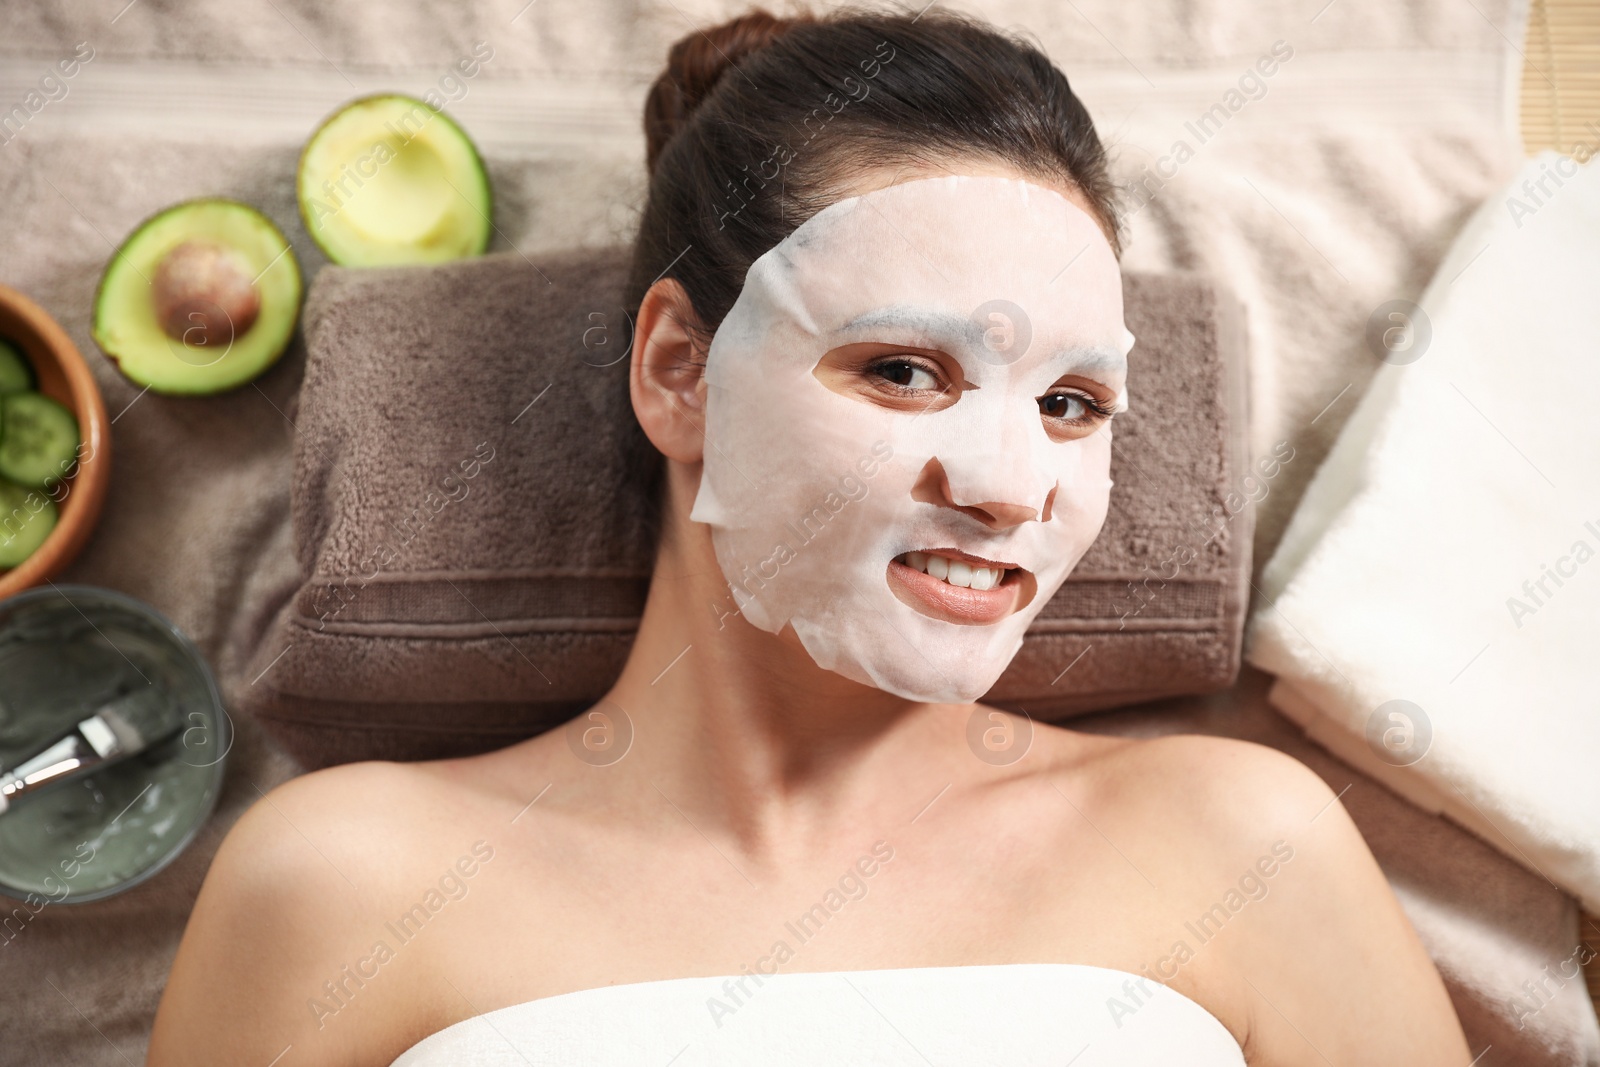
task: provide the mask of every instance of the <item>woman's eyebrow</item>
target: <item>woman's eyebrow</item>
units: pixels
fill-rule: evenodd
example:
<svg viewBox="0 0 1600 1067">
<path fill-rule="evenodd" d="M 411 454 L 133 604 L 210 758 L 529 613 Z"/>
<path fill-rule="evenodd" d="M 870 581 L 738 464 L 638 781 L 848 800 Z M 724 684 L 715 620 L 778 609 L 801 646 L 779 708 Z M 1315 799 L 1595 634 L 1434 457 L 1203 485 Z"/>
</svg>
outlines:
<svg viewBox="0 0 1600 1067">
<path fill-rule="evenodd" d="M 835 336 L 873 328 L 896 327 L 914 329 L 931 339 L 942 339 L 966 346 L 981 344 L 985 327 L 971 318 L 936 309 L 915 307 L 904 305 L 892 305 L 863 312 L 833 331 Z"/>
<path fill-rule="evenodd" d="M 972 318 L 937 309 L 900 305 L 893 305 L 868 311 L 856 316 L 832 332 L 834 338 L 866 329 L 903 328 L 913 330 L 930 340 L 942 340 L 959 348 L 976 348 L 983 345 L 985 332 L 990 326 Z M 1062 364 L 1061 373 L 1126 374 L 1127 357 L 1113 347 L 1106 345 L 1074 345 L 1052 355 L 1052 362 Z"/>
<path fill-rule="evenodd" d="M 1075 346 L 1058 353 L 1056 358 L 1065 362 L 1068 370 L 1075 372 L 1125 374 L 1127 370 L 1127 357 L 1112 347 L 1100 346 Z"/>
</svg>

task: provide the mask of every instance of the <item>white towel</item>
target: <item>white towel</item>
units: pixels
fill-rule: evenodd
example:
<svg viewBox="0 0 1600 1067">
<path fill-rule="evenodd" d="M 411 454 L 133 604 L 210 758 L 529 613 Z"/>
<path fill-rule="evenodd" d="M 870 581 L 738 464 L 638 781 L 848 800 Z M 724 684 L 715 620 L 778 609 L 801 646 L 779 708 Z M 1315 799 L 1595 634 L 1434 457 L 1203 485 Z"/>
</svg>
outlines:
<svg viewBox="0 0 1600 1067">
<path fill-rule="evenodd" d="M 1242 1050 L 1230 1031 L 1205 1008 L 1169 987 L 1129 972 L 1089 965 L 1046 963 L 944 966 L 845 971 L 770 973 L 759 963 L 760 974 L 654 980 L 593 988 L 527 1001 L 469 1018 L 428 1036 L 395 1059 L 390 1067 L 533 1067 L 537 1065 L 629 1065 L 809 1067 L 867 1063 L 877 1067 L 922 1067 L 933 1064 L 1004 1064 L 1008 1067 L 1056 1067 L 1070 1063 L 1124 1067 L 1245 1067 Z"/>
<path fill-rule="evenodd" d="M 1318 472 L 1262 577 L 1262 602 L 1251 621 L 1247 658 L 1280 677 L 1269 698 L 1314 739 L 1429 810 L 1440 811 L 1600 911 L 1600 418 L 1600 170 L 1547 152 L 1527 162 L 1509 186 L 1483 203 L 1464 228 L 1420 301 L 1422 313 L 1388 321 L 1393 351 Z"/>
</svg>

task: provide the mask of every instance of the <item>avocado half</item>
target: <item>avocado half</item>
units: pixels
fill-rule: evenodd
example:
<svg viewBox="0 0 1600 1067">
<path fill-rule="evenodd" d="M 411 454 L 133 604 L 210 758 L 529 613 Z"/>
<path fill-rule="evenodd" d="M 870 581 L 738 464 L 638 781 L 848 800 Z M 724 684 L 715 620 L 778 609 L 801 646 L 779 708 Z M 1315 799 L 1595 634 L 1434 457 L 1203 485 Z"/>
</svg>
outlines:
<svg viewBox="0 0 1600 1067">
<path fill-rule="evenodd" d="M 112 257 L 100 281 L 95 301 L 92 334 L 97 344 L 130 380 L 161 394 L 208 394 L 237 387 L 256 378 L 280 357 L 293 335 L 303 290 L 299 266 L 282 231 L 256 209 L 231 199 L 208 198 L 183 202 L 163 210 L 136 227 Z"/>
<path fill-rule="evenodd" d="M 297 198 L 307 231 L 333 263 L 350 266 L 379 266 L 441 262 L 480 254 L 487 248 L 491 234 L 492 194 L 485 167 L 473 143 L 451 118 L 420 100 L 406 95 L 379 95 L 353 100 L 322 122 L 302 151 L 297 173 Z"/>
</svg>

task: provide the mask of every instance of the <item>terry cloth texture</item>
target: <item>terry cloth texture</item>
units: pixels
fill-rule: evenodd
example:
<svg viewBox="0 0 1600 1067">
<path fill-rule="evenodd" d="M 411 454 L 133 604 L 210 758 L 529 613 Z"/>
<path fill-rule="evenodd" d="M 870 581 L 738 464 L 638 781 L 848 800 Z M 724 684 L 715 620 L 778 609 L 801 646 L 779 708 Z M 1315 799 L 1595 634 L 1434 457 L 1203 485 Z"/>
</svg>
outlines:
<svg viewBox="0 0 1600 1067">
<path fill-rule="evenodd" d="M 621 303 L 629 250 L 615 248 L 524 258 L 512 252 L 433 267 L 321 271 L 304 315 L 309 359 L 295 412 L 294 537 L 304 583 L 286 602 L 256 653 L 246 708 L 309 767 L 373 758 L 420 759 L 487 751 L 554 726 L 602 697 L 624 665 L 649 585 L 652 557 L 628 445 L 639 434 L 628 395 L 628 327 Z M 1232 298 L 1201 278 L 1133 276 L 1126 280 L 1126 317 L 1146 372 L 1131 376 L 1137 404 L 1115 422 L 1112 510 L 1096 544 L 1036 622 L 989 698 L 1044 718 L 1156 697 L 1220 690 L 1236 677 L 1248 580 L 1252 489 L 1264 490 L 1279 462 L 1244 471 L 1242 313 Z"/>
<path fill-rule="evenodd" d="M 1600 669 L 1594 655 L 1600 617 L 1600 441 L 1594 427 L 1600 376 L 1594 354 L 1600 316 L 1593 292 L 1600 273 L 1600 169 L 1545 151 L 1475 213 L 1402 329 L 1393 362 L 1374 382 L 1308 491 L 1261 584 L 1267 598 L 1253 617 L 1252 663 L 1279 676 L 1270 700 L 1332 750 L 1425 808 L 1448 816 L 1600 911 L 1600 717 Z"/>
<path fill-rule="evenodd" d="M 300 226 L 292 192 L 298 150 L 317 122 L 345 100 L 367 92 L 436 90 L 479 40 L 495 49 L 477 77 L 444 84 L 452 110 L 485 154 L 496 193 L 496 248 L 528 254 L 628 242 L 644 192 L 641 102 L 674 39 L 745 8 L 742 0 L 680 4 L 603 0 L 582 5 L 285 0 L 262 4 L 191 0 L 180 12 L 154 1 L 16 0 L 0 20 L 0 109 L 18 103 L 83 40 L 96 55 L 0 149 L 0 277 L 54 313 L 90 360 L 112 415 L 116 471 L 97 536 L 62 580 L 109 586 L 146 599 L 187 631 L 216 668 L 228 708 L 236 711 L 260 673 L 247 670 L 277 609 L 301 582 L 292 548 L 289 507 L 294 429 L 284 416 L 305 366 L 300 344 L 254 386 L 203 400 L 144 395 L 96 353 L 87 329 L 94 288 L 114 244 L 144 217 L 187 196 L 228 195 L 259 206 L 287 233 L 308 279 L 325 263 Z M 1257 511 L 1256 559 L 1269 557 L 1295 503 L 1377 365 L 1362 336 L 1372 309 L 1392 297 L 1416 298 L 1472 208 L 1509 179 L 1522 157 L 1515 123 L 1523 0 L 1156 1 L 1133 6 L 1118 0 L 1000 0 L 953 5 L 1034 35 L 1068 75 L 1110 146 L 1116 180 L 1159 188 L 1131 217 L 1125 268 L 1148 272 L 1196 271 L 1217 278 L 1246 303 L 1250 330 L 1252 458 L 1287 440 L 1296 454 Z M 1600 1062 L 1600 1037 L 1580 983 L 1552 981 L 1578 938 L 1573 900 L 1450 822 L 1425 813 L 1318 748 L 1266 703 L 1264 676 L 1248 667 L 1229 691 L 1076 718 L 1073 725 L 1132 736 L 1191 731 L 1248 738 L 1290 752 L 1317 770 L 1342 796 L 1444 975 L 1480 1067 L 1569 1067 Z M 156 878 L 106 902 L 45 907 L 0 948 L 6 993 L 0 1063 L 117 1067 L 142 1060 L 153 1013 L 199 885 L 222 837 L 248 805 L 301 769 L 255 720 L 235 713 L 237 736 L 219 809 L 191 847 Z M 1295 51 L 1248 101 L 1226 95 L 1279 38 Z M 1537 1013 L 1515 1014 L 1529 981 L 1541 992 Z M 1204 142 L 1184 125 L 1211 113 Z M 1194 154 L 1176 165 L 1180 138 Z"/>
</svg>

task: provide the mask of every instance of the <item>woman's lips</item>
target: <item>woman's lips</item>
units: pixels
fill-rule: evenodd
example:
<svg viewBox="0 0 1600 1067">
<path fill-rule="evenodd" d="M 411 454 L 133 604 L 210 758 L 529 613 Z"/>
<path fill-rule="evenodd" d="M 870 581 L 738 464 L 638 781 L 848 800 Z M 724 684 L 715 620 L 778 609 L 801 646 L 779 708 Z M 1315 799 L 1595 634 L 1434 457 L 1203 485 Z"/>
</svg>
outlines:
<svg viewBox="0 0 1600 1067">
<path fill-rule="evenodd" d="M 980 625 L 997 622 L 1016 610 L 1027 572 L 1015 566 L 1006 570 L 998 586 L 985 590 L 960 587 L 894 559 L 888 565 L 888 580 L 891 591 L 904 603 L 927 616 L 959 624 Z M 963 553 L 960 557 L 976 559 Z"/>
</svg>

